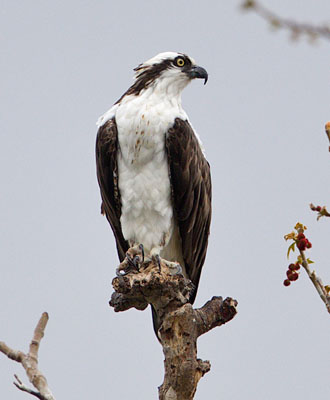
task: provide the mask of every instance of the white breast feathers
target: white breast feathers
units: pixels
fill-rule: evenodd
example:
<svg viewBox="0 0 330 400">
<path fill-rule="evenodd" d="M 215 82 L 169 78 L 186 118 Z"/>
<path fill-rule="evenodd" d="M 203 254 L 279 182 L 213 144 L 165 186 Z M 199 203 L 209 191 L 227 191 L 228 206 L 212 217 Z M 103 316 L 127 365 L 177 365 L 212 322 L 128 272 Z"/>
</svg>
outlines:
<svg viewBox="0 0 330 400">
<path fill-rule="evenodd" d="M 174 227 L 173 213 L 167 157 L 165 150 L 165 134 L 172 125 L 177 117 L 187 119 L 179 101 L 166 101 L 166 99 L 151 95 L 147 90 L 139 96 L 126 96 L 115 112 L 120 150 L 118 154 L 118 165 L 119 189 L 121 197 L 122 209 L 121 223 L 124 237 L 133 245 L 142 243 L 148 253 L 160 253 L 170 240 Z"/>
</svg>

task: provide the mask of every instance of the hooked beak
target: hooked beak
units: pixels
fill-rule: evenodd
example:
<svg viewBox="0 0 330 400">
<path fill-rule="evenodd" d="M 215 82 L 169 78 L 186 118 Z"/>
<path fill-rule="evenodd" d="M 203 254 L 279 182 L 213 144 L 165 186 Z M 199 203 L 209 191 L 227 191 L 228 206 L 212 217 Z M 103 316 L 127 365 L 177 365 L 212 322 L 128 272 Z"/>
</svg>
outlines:
<svg viewBox="0 0 330 400">
<path fill-rule="evenodd" d="M 207 71 L 203 68 L 199 66 L 192 66 L 188 72 L 188 76 L 192 79 L 198 78 L 200 79 L 204 79 L 204 85 L 205 85 L 208 79 L 208 75 Z"/>
</svg>

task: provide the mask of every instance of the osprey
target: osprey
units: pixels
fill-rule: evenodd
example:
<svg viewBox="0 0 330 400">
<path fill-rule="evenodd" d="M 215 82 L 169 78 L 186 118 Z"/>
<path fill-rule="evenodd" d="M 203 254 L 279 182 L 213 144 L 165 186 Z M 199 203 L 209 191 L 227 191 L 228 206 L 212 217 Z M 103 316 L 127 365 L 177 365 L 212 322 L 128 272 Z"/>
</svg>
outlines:
<svg viewBox="0 0 330 400">
<path fill-rule="evenodd" d="M 194 301 L 207 248 L 211 216 L 211 182 L 209 165 L 205 157 L 201 141 L 191 125 L 186 114 L 181 105 L 181 93 L 192 79 L 203 78 L 205 84 L 208 78 L 207 70 L 196 65 L 193 59 L 182 53 L 164 52 L 135 67 L 135 79 L 133 84 L 109 110 L 97 121 L 98 129 L 96 147 L 97 174 L 102 200 L 101 210 L 106 216 L 114 233 L 119 259 L 123 261 L 129 248 L 142 244 L 147 255 L 179 263 L 182 267 L 183 274 L 193 282 L 195 289 L 190 299 L 191 304 Z M 154 314 L 154 327 L 157 335 L 157 325 Z"/>
</svg>

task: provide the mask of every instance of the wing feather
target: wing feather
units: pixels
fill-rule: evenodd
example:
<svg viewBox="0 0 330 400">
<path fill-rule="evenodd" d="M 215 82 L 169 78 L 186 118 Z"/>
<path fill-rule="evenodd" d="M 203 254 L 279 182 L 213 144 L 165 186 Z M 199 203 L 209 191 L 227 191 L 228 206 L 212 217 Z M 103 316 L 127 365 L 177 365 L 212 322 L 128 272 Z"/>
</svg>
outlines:
<svg viewBox="0 0 330 400">
<path fill-rule="evenodd" d="M 187 274 L 197 288 L 189 301 L 194 302 L 202 268 L 204 263 L 207 249 L 211 218 L 211 180 L 209 164 L 204 156 L 197 138 L 193 130 L 188 121 L 176 118 L 174 125 L 167 133 L 166 138 L 166 147 L 168 158 L 170 177 L 172 188 L 172 193 L 175 215 L 177 221 L 182 242 L 182 247 L 183 257 Z"/>
<path fill-rule="evenodd" d="M 113 118 L 100 127 L 97 134 L 96 147 L 96 158 L 97 176 L 102 199 L 101 212 L 106 215 L 114 234 L 116 242 L 117 250 L 120 261 L 124 259 L 126 251 L 128 250 L 128 243 L 123 236 L 120 220 L 121 212 L 121 206 L 120 195 L 118 187 L 118 172 L 117 163 L 118 135 L 117 126 L 114 118 Z"/>
</svg>

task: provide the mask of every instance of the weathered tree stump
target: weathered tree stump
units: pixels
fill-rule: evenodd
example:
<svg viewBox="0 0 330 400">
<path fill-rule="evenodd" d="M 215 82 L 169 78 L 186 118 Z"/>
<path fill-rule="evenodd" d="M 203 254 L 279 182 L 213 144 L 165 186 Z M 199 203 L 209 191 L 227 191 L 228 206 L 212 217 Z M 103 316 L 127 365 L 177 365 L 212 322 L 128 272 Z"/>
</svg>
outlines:
<svg viewBox="0 0 330 400">
<path fill-rule="evenodd" d="M 180 272 L 180 268 L 173 268 L 173 264 L 161 260 L 161 268 L 153 262 L 143 264 L 139 272 L 135 271 L 113 279 L 112 283 L 115 291 L 112 295 L 110 305 L 117 312 L 135 308 L 142 311 L 150 304 L 155 308 L 160 322 L 158 337 L 163 349 L 165 358 L 164 362 L 165 372 L 164 382 L 159 388 L 159 400 L 190 400 L 194 398 L 198 383 L 201 377 L 210 370 L 210 362 L 197 359 L 197 338 L 217 326 L 222 325 L 231 320 L 236 314 L 237 301 L 230 298 L 214 297 L 201 308 L 195 310 L 189 302 L 190 293 L 194 290 L 192 282 L 184 277 Z"/>
</svg>

